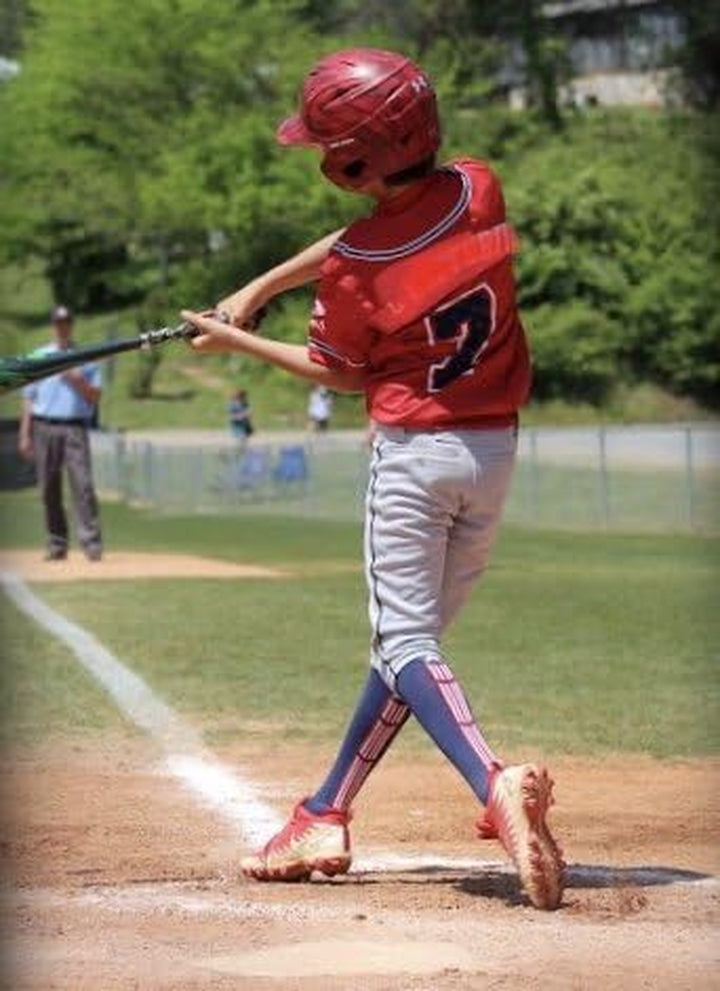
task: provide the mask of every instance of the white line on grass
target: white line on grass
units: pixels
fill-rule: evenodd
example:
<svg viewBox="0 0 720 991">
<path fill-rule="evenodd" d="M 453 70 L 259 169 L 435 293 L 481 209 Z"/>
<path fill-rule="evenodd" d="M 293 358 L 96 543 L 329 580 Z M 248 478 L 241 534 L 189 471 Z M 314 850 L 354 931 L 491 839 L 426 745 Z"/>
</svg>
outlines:
<svg viewBox="0 0 720 991">
<path fill-rule="evenodd" d="M 0 570 L 0 583 L 8 596 L 20 610 L 70 648 L 87 672 L 102 686 L 124 715 L 153 738 L 163 748 L 167 771 L 207 806 L 215 810 L 228 822 L 239 830 L 244 840 L 252 846 L 263 842 L 281 827 L 282 821 L 274 810 L 258 797 L 256 786 L 221 763 L 205 748 L 199 734 L 181 720 L 175 712 L 152 691 L 149 686 L 86 630 L 54 610 L 30 590 L 20 578 L 11 572 Z M 472 870 L 507 869 L 506 864 L 470 858 L 455 858 L 377 851 L 355 860 L 355 869 L 363 871 L 401 871 L 431 869 Z M 588 881 L 611 881 L 619 873 L 612 868 L 576 865 L 570 868 Z M 638 883 L 670 883 L 667 871 L 637 868 Z M 683 882 L 681 871 L 673 883 Z"/>
<path fill-rule="evenodd" d="M 0 582 L 8 596 L 20 610 L 70 648 L 87 672 L 102 686 L 124 715 L 158 742 L 164 751 L 166 769 L 203 803 L 215 810 L 240 831 L 244 840 L 251 846 L 264 842 L 284 824 L 275 811 L 259 798 L 253 784 L 219 762 L 204 746 L 198 733 L 182 721 L 174 711 L 151 690 L 149 686 L 85 629 L 54 610 L 35 594 L 16 574 L 0 570 Z M 356 863 L 356 868 L 376 871 L 441 867 L 462 869 L 495 866 L 475 859 L 454 859 L 377 852 Z"/>
<path fill-rule="evenodd" d="M 125 716 L 157 741 L 165 753 L 168 772 L 240 830 L 245 841 L 252 845 L 265 841 L 269 835 L 281 827 L 282 822 L 274 810 L 258 798 L 255 788 L 216 760 L 204 747 L 199 735 L 179 718 L 176 713 L 157 696 L 143 680 L 127 667 L 88 631 L 55 611 L 36 595 L 14 574 L 0 571 L 0 580 L 7 594 L 19 609 L 71 649 L 84 668 L 105 690 Z"/>
</svg>

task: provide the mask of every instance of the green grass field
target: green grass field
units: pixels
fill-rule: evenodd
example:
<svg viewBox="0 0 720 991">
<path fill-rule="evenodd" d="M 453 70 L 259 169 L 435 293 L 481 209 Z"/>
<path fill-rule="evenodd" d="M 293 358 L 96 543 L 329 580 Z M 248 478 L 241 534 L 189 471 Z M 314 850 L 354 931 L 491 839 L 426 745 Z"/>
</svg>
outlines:
<svg viewBox="0 0 720 991">
<path fill-rule="evenodd" d="M 500 750 L 534 749 L 583 754 L 625 750 L 663 755 L 703 755 L 720 750 L 717 655 L 719 626 L 713 598 L 718 572 L 717 542 L 688 537 L 604 536 L 530 532 L 505 528 L 489 572 L 447 640 L 448 654 L 472 701 L 478 718 Z M 167 700 L 203 729 L 210 744 L 255 734 L 271 743 L 279 734 L 330 739 L 341 731 L 365 674 L 367 629 L 362 571 L 333 569 L 334 563 L 359 564 L 361 536 L 357 525 L 248 515 L 239 518 L 157 517 L 118 505 L 106 505 L 104 511 L 108 548 L 193 552 L 247 562 L 287 565 L 294 575 L 276 580 L 150 580 L 36 585 L 37 591 L 51 606 L 89 629 Z M 5 604 L 2 615 L 4 667 L 3 706 L 6 739 L 94 729 L 122 722 L 63 649 Z M 32 494 L 2 495 L 2 543 L 7 547 L 39 546 L 41 530 L 36 498 Z M 409 738 L 424 746 L 418 733 Z"/>
<path fill-rule="evenodd" d="M 0 596 L 0 628 L 2 640 L 2 694 L 0 698 L 0 743 L 29 742 L 58 733 L 94 731 L 110 728 L 118 730 L 129 727 L 104 693 L 86 675 L 69 649 L 49 636 L 15 608 L 4 596 Z"/>
</svg>

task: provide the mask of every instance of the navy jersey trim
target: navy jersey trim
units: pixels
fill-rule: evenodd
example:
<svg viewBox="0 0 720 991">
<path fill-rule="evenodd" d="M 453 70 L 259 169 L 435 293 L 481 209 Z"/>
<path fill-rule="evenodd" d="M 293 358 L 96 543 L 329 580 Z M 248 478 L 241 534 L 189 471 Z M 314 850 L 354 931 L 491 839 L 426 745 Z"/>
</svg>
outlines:
<svg viewBox="0 0 720 991">
<path fill-rule="evenodd" d="M 392 249 L 366 249 L 356 248 L 342 240 L 335 242 L 332 251 L 348 258 L 376 262 L 392 261 L 414 253 L 424 248 L 445 234 L 457 221 L 469 206 L 472 194 L 472 185 L 469 176 L 459 168 L 449 167 L 438 170 L 458 176 L 461 182 L 461 187 L 457 200 L 445 216 L 423 234 Z"/>
</svg>

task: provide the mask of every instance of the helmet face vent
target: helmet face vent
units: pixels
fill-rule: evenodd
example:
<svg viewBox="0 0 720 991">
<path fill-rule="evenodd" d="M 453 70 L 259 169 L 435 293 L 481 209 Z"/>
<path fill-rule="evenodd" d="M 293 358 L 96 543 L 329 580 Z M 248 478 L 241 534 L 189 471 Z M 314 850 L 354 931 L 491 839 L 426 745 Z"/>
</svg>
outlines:
<svg viewBox="0 0 720 991">
<path fill-rule="evenodd" d="M 366 163 L 360 159 L 355 160 L 350 162 L 342 168 L 344 175 L 352 179 L 360 178 L 366 167 Z"/>
</svg>

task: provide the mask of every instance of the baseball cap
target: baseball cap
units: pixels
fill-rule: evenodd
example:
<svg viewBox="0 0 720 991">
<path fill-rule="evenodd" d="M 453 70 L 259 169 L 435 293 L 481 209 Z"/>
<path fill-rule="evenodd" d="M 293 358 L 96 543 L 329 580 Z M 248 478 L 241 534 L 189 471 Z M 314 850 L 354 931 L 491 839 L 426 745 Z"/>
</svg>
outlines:
<svg viewBox="0 0 720 991">
<path fill-rule="evenodd" d="M 72 314 L 69 308 L 63 305 L 55 306 L 52 311 L 51 318 L 52 322 L 67 321 L 72 319 Z"/>
</svg>

